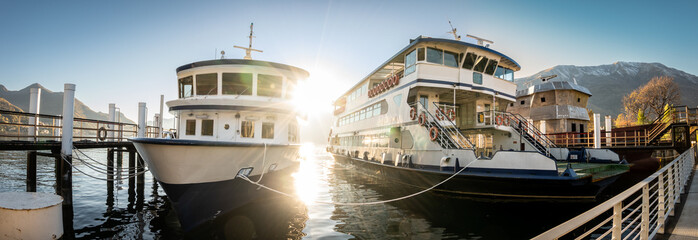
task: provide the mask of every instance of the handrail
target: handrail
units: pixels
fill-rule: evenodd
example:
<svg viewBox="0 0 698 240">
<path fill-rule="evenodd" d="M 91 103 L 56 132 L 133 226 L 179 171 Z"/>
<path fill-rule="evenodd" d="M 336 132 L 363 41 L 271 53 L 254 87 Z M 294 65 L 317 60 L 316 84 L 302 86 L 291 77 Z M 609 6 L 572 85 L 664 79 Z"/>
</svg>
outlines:
<svg viewBox="0 0 698 240">
<path fill-rule="evenodd" d="M 418 114 L 424 113 L 426 118 L 425 121 L 426 122 L 424 126 L 428 129 L 433 126 L 437 128 L 437 129 L 444 134 L 438 134 L 437 139 L 440 145 L 445 148 L 468 149 L 473 149 L 473 146 L 466 138 L 461 135 L 460 134 L 460 138 L 465 141 L 456 141 L 449 133 L 454 132 L 445 128 L 439 124 L 437 120 L 427 109 L 421 102 L 416 102 L 409 105 L 412 107 L 414 107 Z M 466 143 L 464 147 L 462 143 Z"/>
<path fill-rule="evenodd" d="M 658 233 L 663 233 L 667 217 L 672 214 L 681 194 L 684 190 L 694 168 L 696 146 L 693 146 L 667 165 L 647 178 L 610 199 L 587 211 L 533 238 L 534 239 L 558 239 L 564 237 L 582 239 L 594 233 L 599 229 L 609 229 L 600 236 L 593 236 L 599 240 L 609 233 L 615 239 L 652 239 Z M 639 225 L 634 219 L 640 218 Z M 576 236 L 566 236 L 572 233 Z M 610 217 L 604 213 L 610 213 Z"/>
<path fill-rule="evenodd" d="M 464 136 L 461 133 L 458 129 L 457 126 L 448 116 L 436 103 L 437 102 L 432 102 L 435 107 L 436 111 L 437 114 L 441 114 L 442 117 L 443 115 L 444 120 L 438 120 L 441 121 L 447 121 L 447 123 L 449 123 L 451 127 L 447 128 L 445 128 L 448 132 L 451 137 L 455 135 L 455 136 L 459 139 L 455 142 L 459 144 L 461 148 L 465 148 L 474 149 L 474 147 L 472 143 Z M 437 121 L 437 125 L 442 128 L 444 128 L 440 125 Z M 464 145 L 461 143 L 465 143 L 466 147 L 461 146 Z M 421 106 L 421 101 L 420 104 Z"/>
<path fill-rule="evenodd" d="M 557 147 L 556 144 L 547 137 L 538 129 L 534 125 L 530 124 L 524 117 L 520 115 L 507 112 L 502 112 L 494 111 L 494 115 L 497 117 L 502 117 L 501 124 L 510 127 L 516 131 L 524 137 L 541 153 L 547 156 L 550 156 L 550 148 L 554 148 Z M 492 121 L 495 122 L 494 118 Z"/>
</svg>

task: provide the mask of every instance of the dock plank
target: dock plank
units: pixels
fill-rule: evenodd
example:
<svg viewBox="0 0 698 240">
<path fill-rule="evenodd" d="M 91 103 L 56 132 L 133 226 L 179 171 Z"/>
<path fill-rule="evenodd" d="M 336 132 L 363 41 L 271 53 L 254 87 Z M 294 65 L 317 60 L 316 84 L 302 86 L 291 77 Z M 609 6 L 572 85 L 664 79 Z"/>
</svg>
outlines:
<svg viewBox="0 0 698 240">
<path fill-rule="evenodd" d="M 698 164 L 694 169 L 694 173 L 691 181 L 691 185 L 687 193 L 686 200 L 677 223 L 671 233 L 670 240 L 698 240 L 698 176 L 695 171 L 698 170 Z"/>
</svg>

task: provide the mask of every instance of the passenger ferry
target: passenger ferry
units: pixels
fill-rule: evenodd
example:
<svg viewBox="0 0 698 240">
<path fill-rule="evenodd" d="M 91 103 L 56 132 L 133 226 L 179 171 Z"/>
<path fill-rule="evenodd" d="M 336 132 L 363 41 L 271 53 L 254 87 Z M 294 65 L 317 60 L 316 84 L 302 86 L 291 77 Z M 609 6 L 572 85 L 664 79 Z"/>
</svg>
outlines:
<svg viewBox="0 0 698 240">
<path fill-rule="evenodd" d="M 516 102 L 516 87 L 513 74 L 522 68 L 515 60 L 489 47 L 492 41 L 468 35 L 476 39 L 479 44 L 473 44 L 462 41 L 419 36 L 368 75 L 335 101 L 334 120 L 330 133 L 328 149 L 338 161 L 354 164 L 394 183 L 426 189 L 457 173 L 455 177 L 434 190 L 453 194 L 518 199 L 593 199 L 602 189 L 628 170 L 628 166 L 619 164 L 618 155 L 608 150 L 588 149 L 585 156 L 608 160 L 612 164 L 596 164 L 575 160 L 579 153 L 557 147 L 526 119 L 517 114 L 508 113 L 507 108 Z"/>
<path fill-rule="evenodd" d="M 179 98 L 166 102 L 170 112 L 175 115 L 177 136 L 173 138 L 136 138 L 130 139 L 147 164 L 155 179 L 160 183 L 173 204 L 183 229 L 188 231 L 205 222 L 251 202 L 267 194 L 273 194 L 239 178 L 243 175 L 254 181 L 275 188 L 283 189 L 293 183 L 290 175 L 298 168 L 299 142 L 298 118 L 304 115 L 295 111 L 291 101 L 295 84 L 308 78 L 309 73 L 301 68 L 275 62 L 252 60 L 249 53 L 253 50 L 250 42 L 245 59 L 221 59 L 196 62 L 184 65 L 176 69 Z"/>
</svg>

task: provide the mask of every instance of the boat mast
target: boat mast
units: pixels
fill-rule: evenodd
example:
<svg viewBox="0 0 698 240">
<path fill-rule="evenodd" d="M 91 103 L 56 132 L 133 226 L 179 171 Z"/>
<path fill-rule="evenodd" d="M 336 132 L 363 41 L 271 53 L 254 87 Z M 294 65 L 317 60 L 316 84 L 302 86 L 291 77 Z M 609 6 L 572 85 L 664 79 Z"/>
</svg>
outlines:
<svg viewBox="0 0 698 240">
<path fill-rule="evenodd" d="M 244 58 L 244 59 L 251 60 L 251 51 L 263 52 L 262 50 L 254 49 L 252 47 L 252 39 L 256 36 L 253 36 L 253 23 L 251 23 L 250 28 L 249 42 L 249 46 L 247 48 L 235 45 L 234 47 L 237 48 L 243 49 L 246 51 L 246 55 Z"/>
</svg>

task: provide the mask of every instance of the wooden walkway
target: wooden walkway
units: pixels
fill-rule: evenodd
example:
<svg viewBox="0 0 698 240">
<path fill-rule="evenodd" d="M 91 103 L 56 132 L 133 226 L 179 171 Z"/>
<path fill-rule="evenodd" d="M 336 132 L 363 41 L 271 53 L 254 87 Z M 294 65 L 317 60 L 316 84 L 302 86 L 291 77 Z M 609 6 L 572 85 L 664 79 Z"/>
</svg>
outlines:
<svg viewBox="0 0 698 240">
<path fill-rule="evenodd" d="M 693 239 L 698 240 L 698 176 L 695 171 L 698 170 L 698 165 L 695 166 L 691 185 L 687 192 L 687 196 L 678 219 L 678 221 L 672 231 L 668 239 L 673 240 Z"/>
</svg>

